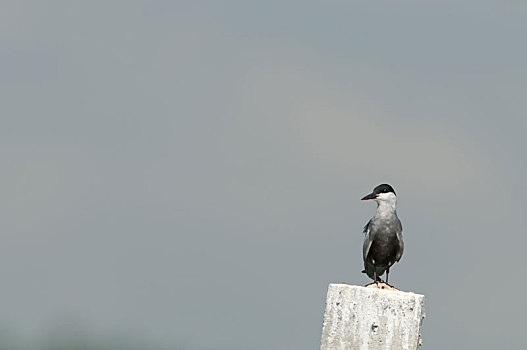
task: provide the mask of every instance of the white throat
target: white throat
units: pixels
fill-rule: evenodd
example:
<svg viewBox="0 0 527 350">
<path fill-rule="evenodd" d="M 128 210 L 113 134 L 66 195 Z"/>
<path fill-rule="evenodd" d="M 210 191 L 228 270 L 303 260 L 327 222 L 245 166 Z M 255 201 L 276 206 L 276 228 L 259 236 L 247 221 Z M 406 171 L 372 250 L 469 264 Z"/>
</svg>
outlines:
<svg viewBox="0 0 527 350">
<path fill-rule="evenodd" d="M 396 197 L 394 193 L 390 192 L 388 193 L 382 193 L 378 195 L 376 199 L 375 199 L 378 205 L 377 210 L 377 215 L 385 216 L 386 215 L 391 215 L 395 212 L 396 204 Z"/>
</svg>

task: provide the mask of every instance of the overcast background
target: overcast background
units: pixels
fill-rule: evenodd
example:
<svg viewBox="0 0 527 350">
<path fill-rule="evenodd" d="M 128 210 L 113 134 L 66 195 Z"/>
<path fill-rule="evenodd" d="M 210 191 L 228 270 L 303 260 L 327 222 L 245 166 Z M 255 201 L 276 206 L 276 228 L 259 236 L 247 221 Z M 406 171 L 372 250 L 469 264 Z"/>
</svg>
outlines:
<svg viewBox="0 0 527 350">
<path fill-rule="evenodd" d="M 405 230 L 405 255 L 393 269 L 390 280 L 401 289 L 426 294 L 423 349 L 519 349 L 525 345 L 526 183 L 527 4 L 522 1 L 131 1 L 0 1 L 0 349 L 128 349 L 227 350 L 318 349 L 326 291 L 329 282 L 370 283 L 362 273 L 362 228 L 374 212 L 376 204 L 359 200 L 381 182 L 392 183 L 398 194 L 398 211 Z"/>
</svg>

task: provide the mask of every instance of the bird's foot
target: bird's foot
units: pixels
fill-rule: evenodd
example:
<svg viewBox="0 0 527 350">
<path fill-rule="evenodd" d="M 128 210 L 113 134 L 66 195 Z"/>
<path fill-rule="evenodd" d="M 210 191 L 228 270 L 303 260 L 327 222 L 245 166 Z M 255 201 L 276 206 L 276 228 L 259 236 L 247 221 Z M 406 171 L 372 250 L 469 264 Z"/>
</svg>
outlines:
<svg viewBox="0 0 527 350">
<path fill-rule="evenodd" d="M 376 280 L 375 281 L 371 283 L 366 285 L 365 287 L 373 287 L 378 288 L 379 284 L 379 283 L 383 283 L 382 280 L 378 279 Z"/>
<path fill-rule="evenodd" d="M 386 290 L 398 290 L 398 289 L 382 281 L 378 282 L 373 282 L 365 286 L 365 287 L 370 288 L 376 288 Z"/>
<path fill-rule="evenodd" d="M 388 288 L 395 289 L 397 289 L 395 287 L 386 282 L 383 282 L 383 284 L 385 284 Z"/>
</svg>

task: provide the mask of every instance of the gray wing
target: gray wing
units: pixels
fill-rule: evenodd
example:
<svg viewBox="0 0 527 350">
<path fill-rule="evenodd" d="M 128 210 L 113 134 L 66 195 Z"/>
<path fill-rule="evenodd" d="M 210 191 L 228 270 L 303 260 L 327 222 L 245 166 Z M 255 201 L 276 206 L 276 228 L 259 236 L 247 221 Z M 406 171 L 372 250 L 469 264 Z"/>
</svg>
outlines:
<svg viewBox="0 0 527 350">
<path fill-rule="evenodd" d="M 395 258 L 395 262 L 396 260 L 397 262 L 401 259 L 404 249 L 403 235 L 402 234 L 403 228 L 402 230 L 402 225 L 399 219 L 397 217 L 397 222 L 396 233 L 399 245 L 399 248 Z"/>
<path fill-rule="evenodd" d="M 372 219 L 370 219 L 366 225 L 364 227 L 363 232 L 365 235 L 363 243 L 363 259 L 366 260 L 366 258 L 369 252 L 369 250 L 373 241 L 373 237 L 370 236 L 371 223 Z"/>
</svg>

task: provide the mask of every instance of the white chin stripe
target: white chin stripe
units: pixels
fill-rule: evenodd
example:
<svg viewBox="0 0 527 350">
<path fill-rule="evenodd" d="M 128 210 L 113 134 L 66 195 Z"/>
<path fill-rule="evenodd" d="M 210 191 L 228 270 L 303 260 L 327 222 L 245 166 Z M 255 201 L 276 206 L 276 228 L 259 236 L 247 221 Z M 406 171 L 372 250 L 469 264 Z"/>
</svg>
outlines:
<svg viewBox="0 0 527 350">
<path fill-rule="evenodd" d="M 382 193 L 378 194 L 376 199 L 378 200 L 387 201 L 394 201 L 396 198 L 395 194 L 392 192 L 388 192 L 390 193 Z"/>
</svg>

